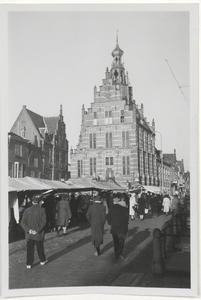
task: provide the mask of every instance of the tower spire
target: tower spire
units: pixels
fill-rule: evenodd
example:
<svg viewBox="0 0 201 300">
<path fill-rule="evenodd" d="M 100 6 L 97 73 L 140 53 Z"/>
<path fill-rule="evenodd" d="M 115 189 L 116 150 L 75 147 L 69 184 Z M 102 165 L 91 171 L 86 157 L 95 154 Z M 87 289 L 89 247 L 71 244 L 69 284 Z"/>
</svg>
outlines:
<svg viewBox="0 0 201 300">
<path fill-rule="evenodd" d="M 116 42 L 118 46 L 118 31 L 120 30 L 117 30 L 116 37 Z"/>
</svg>

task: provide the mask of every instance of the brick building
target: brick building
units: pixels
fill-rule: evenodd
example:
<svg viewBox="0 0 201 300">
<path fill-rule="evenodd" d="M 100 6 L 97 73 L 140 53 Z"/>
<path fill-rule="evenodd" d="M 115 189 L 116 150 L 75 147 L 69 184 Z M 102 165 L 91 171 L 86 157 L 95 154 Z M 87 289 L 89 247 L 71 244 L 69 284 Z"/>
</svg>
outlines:
<svg viewBox="0 0 201 300">
<path fill-rule="evenodd" d="M 186 172 L 185 172 L 183 177 L 184 179 L 184 186 L 187 192 L 190 193 L 190 172 L 188 171 Z"/>
<path fill-rule="evenodd" d="M 8 148 L 9 162 L 8 175 L 11 177 L 20 178 L 28 176 L 33 177 L 39 178 L 41 177 L 42 169 L 42 149 L 30 143 L 30 141 L 19 136 L 12 132 L 8 132 Z"/>
<path fill-rule="evenodd" d="M 129 181 L 132 185 L 140 183 L 146 185 L 158 185 L 155 146 L 155 124 L 154 119 L 151 124 L 145 119 L 143 103 L 139 108 L 133 97 L 133 89 L 129 82 L 128 72 L 125 72 L 124 64 L 122 60 L 123 51 L 118 47 L 118 37 L 116 47 L 112 53 L 113 60 L 110 70 L 106 68 L 105 76 L 99 90 L 94 86 L 94 101 L 89 109 L 85 111 L 84 104 L 82 108 L 82 114 L 81 129 L 77 149 L 71 149 L 70 153 L 71 163 L 71 178 L 87 177 L 105 179 L 112 178 L 124 186 Z"/>
<path fill-rule="evenodd" d="M 163 156 L 163 162 L 164 166 L 168 166 L 169 175 L 169 179 L 167 183 L 167 188 L 169 185 L 169 188 L 165 190 L 169 191 L 170 189 L 170 194 L 174 194 L 175 191 L 179 189 L 179 182 L 180 180 L 178 163 L 176 153 L 176 149 L 174 149 L 174 153 L 164 153 Z"/>
<path fill-rule="evenodd" d="M 16 174 L 13 170 L 15 165 L 23 166 L 23 170 L 18 173 L 19 177 L 29 176 L 55 180 L 68 179 L 68 142 L 66 138 L 66 131 L 65 124 L 63 120 L 62 109 L 62 105 L 60 108 L 60 112 L 59 116 L 53 117 L 44 117 L 34 112 L 27 109 L 25 105 L 24 105 L 19 115 L 13 125 L 10 134 L 12 143 L 9 144 L 9 175 L 13 177 L 17 177 Z M 19 144 L 19 153 L 16 155 L 17 144 Z"/>
</svg>

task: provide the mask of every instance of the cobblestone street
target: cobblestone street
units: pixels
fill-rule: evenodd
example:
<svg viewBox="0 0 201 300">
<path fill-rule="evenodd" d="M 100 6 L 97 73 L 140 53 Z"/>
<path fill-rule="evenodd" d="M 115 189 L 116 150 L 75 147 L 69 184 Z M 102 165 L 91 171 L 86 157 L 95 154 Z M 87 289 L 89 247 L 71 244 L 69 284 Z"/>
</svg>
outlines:
<svg viewBox="0 0 201 300">
<path fill-rule="evenodd" d="M 114 254 L 112 237 L 110 233 L 110 227 L 107 223 L 105 227 L 104 242 L 101 249 L 101 254 L 98 258 L 94 256 L 93 249 L 91 242 L 91 229 L 88 223 L 84 223 L 80 226 L 69 228 L 66 235 L 57 236 L 55 232 L 47 233 L 45 239 L 45 252 L 48 259 L 48 264 L 41 267 L 35 250 L 35 261 L 32 270 L 26 270 L 26 240 L 17 241 L 9 245 L 9 289 L 49 287 L 84 286 L 110 286 L 122 272 L 122 270 L 141 254 L 141 262 L 138 262 L 138 268 L 132 272 L 140 271 L 140 263 L 141 265 L 141 273 L 146 272 L 151 266 L 150 256 L 143 257 L 142 253 L 152 241 L 152 233 L 154 228 L 158 227 L 162 227 L 165 222 L 170 219 L 170 216 L 161 215 L 157 218 L 146 217 L 145 221 L 130 221 L 128 236 L 126 240 L 124 251 L 125 260 L 115 260 Z M 139 276 L 135 284 L 138 285 L 140 278 Z M 148 262 L 144 260 L 148 257 Z"/>
</svg>

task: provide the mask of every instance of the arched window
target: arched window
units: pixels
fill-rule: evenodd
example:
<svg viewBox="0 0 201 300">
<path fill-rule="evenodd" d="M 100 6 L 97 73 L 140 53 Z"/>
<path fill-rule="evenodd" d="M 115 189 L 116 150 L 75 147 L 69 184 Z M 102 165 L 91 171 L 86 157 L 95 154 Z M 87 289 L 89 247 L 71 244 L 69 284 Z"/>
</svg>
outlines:
<svg viewBox="0 0 201 300">
<path fill-rule="evenodd" d="M 25 138 L 26 129 L 24 125 L 21 130 L 21 137 L 24 138 Z"/>
</svg>

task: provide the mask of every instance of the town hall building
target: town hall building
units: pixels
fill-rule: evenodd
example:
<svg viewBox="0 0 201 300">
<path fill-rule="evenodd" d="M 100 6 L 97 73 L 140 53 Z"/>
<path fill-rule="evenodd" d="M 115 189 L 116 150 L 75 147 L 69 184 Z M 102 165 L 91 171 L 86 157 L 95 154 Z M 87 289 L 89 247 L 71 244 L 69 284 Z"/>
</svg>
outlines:
<svg viewBox="0 0 201 300">
<path fill-rule="evenodd" d="M 99 90 L 94 86 L 94 102 L 90 105 L 92 106 L 86 110 L 83 104 L 82 113 L 81 129 L 77 149 L 70 151 L 71 167 L 71 178 L 86 178 L 107 179 L 112 178 L 118 183 L 124 185 L 129 182 L 133 185 L 137 184 L 150 185 L 158 185 L 155 145 L 155 123 L 153 119 L 150 125 L 145 117 L 143 103 L 139 108 L 133 97 L 133 88 L 129 82 L 128 72 L 126 72 L 122 60 L 123 52 L 119 46 L 117 36 L 116 47 L 111 54 L 113 58 L 110 70 L 106 68 L 105 76 Z"/>
</svg>

